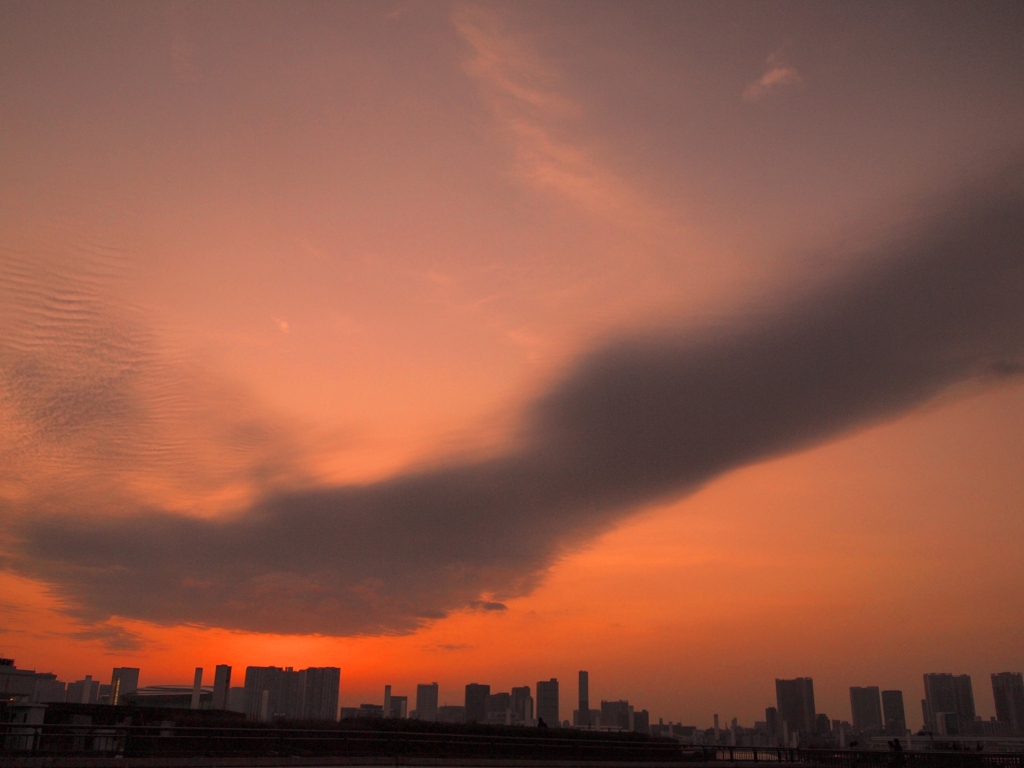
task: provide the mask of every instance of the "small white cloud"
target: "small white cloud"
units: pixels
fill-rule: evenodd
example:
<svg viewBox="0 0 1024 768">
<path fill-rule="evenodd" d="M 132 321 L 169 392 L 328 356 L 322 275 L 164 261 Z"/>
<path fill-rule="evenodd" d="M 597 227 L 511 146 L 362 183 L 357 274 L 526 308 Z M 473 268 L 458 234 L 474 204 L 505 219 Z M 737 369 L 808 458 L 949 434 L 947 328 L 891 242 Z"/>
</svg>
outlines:
<svg viewBox="0 0 1024 768">
<path fill-rule="evenodd" d="M 290 329 L 289 323 L 284 319 L 271 316 L 271 318 L 278 326 L 280 330 L 284 333 L 289 333 Z"/>
<path fill-rule="evenodd" d="M 774 53 L 767 58 L 767 69 L 759 79 L 749 84 L 744 91 L 743 98 L 749 102 L 754 102 L 784 87 L 791 86 L 798 86 L 803 83 L 803 79 L 796 69 L 783 63 L 780 59 L 778 54 Z"/>
</svg>

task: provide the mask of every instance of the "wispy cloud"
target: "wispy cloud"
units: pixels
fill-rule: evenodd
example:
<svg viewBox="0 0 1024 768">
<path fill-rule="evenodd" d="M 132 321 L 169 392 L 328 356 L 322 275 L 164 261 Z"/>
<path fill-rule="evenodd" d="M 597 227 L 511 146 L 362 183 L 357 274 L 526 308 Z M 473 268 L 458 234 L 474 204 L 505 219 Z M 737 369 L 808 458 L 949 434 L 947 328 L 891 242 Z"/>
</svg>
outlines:
<svg viewBox="0 0 1024 768">
<path fill-rule="evenodd" d="M 151 505 L 185 510 L 203 508 L 208 513 L 244 505 L 285 481 L 291 487 L 304 473 L 303 439 L 294 425 L 275 417 L 239 386 L 220 378 L 188 352 L 168 346 L 140 311 L 115 300 L 116 287 L 125 270 L 126 256 L 115 250 L 86 246 L 68 251 L 40 246 L 0 251 L 0 332 L 0 465 L 5 469 L 0 498 L 6 517 L 72 507 L 84 513 L 108 514 Z"/>
<path fill-rule="evenodd" d="M 511 31 L 500 12 L 494 8 L 465 4 L 457 7 L 452 16 L 455 27 L 468 46 L 470 54 L 465 66 L 515 153 L 515 173 L 521 181 L 573 204 L 588 213 L 602 216 L 631 227 L 653 225 L 662 215 L 650 202 L 643 199 L 625 180 L 602 164 L 581 139 L 582 105 L 562 92 L 558 71 L 538 53 L 528 38 Z"/>
<path fill-rule="evenodd" d="M 610 342 L 581 359 L 526 410 L 518 439 L 496 454 L 411 470 L 368 484 L 272 491 L 239 514 L 203 519 L 147 507 L 117 519 L 50 513 L 22 519 L 5 562 L 7 567 L 45 582 L 84 619 L 100 623 L 115 615 L 165 624 L 189 623 L 266 632 L 348 635 L 409 632 L 452 611 L 495 608 L 507 599 L 530 592 L 562 553 L 603 532 L 643 505 L 678 497 L 735 468 L 812 445 L 859 427 L 904 413 L 957 383 L 1016 375 L 1024 362 L 1024 167 L 1020 164 L 948 200 L 918 224 L 860 254 L 860 269 L 709 329 L 671 328 Z M 98 389 L 107 405 L 91 418 L 103 435 L 106 413 L 131 414 L 115 386 Z M 57 432 L 90 433 L 82 421 L 65 416 L 40 422 Z"/>
<path fill-rule="evenodd" d="M 749 102 L 755 102 L 784 88 L 803 85 L 803 79 L 794 67 L 786 64 L 781 60 L 779 53 L 773 53 L 767 59 L 765 71 L 760 78 L 748 85 L 743 92 L 743 99 Z"/>
</svg>

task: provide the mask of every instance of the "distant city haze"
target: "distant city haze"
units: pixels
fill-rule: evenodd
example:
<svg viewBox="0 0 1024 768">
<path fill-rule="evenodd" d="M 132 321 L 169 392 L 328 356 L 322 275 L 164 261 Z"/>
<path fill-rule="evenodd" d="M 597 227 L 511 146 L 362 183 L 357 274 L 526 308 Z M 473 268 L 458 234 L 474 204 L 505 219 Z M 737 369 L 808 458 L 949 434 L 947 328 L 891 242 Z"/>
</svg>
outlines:
<svg viewBox="0 0 1024 768">
<path fill-rule="evenodd" d="M 474 707 L 477 718 L 575 717 L 637 722 L 638 713 L 706 728 L 764 721 L 771 706 L 781 722 L 813 733 L 818 715 L 885 730 L 901 693 L 907 728 L 953 729 L 1014 714 L 1024 637 L 1024 108 L 1021 3 L 802 5 L 394 3 L 234 6 L 5 4 L 0 13 L 0 657 L 74 685 L 74 696 L 157 694 L 225 704 L 250 669 L 276 669 L 245 707 L 258 716 L 280 688 L 284 709 L 379 706 L 393 712 Z"/>
</svg>

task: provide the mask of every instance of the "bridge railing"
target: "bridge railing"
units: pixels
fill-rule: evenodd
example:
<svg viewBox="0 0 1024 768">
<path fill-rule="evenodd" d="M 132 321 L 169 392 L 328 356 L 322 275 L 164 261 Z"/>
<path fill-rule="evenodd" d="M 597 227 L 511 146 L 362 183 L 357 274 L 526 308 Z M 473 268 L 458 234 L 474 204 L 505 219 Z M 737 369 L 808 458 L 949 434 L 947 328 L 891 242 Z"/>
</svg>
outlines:
<svg viewBox="0 0 1024 768">
<path fill-rule="evenodd" d="M 554 729 L 542 735 L 534 733 L 460 733 L 380 730 L 338 727 L 190 726 L 166 722 L 154 725 L 64 724 L 0 724 L 0 756 L 119 757 L 219 757 L 418 758 L 592 762 L 795 764 L 847 768 L 1024 768 L 1024 753 L 801 749 L 772 747 L 683 745 L 668 739 L 602 738 L 597 735 L 561 736 Z"/>
</svg>

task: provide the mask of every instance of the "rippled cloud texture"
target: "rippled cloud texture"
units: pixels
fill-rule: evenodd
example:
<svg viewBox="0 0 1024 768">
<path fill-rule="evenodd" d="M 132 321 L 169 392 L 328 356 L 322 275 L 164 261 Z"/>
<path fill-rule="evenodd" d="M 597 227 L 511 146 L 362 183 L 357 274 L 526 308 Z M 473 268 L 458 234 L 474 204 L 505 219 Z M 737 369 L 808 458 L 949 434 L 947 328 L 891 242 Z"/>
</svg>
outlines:
<svg viewBox="0 0 1024 768">
<path fill-rule="evenodd" d="M 279 482 L 237 515 L 200 518 L 146 506 L 118 516 L 90 515 L 9 495 L 4 504 L 20 512 L 6 567 L 49 583 L 74 611 L 95 622 L 117 615 L 162 623 L 191 623 L 264 632 L 345 634 L 404 633 L 455 610 L 500 610 L 502 600 L 528 593 L 560 554 L 614 525 L 643 504 L 679 496 L 733 468 L 814 444 L 864 424 L 902 413 L 959 381 L 1016 374 L 1024 365 L 1024 176 L 1019 165 L 951 199 L 855 260 L 859 268 L 812 290 L 709 328 L 668 329 L 620 338 L 582 358 L 525 411 L 519 438 L 501 455 L 409 471 L 370 484 L 285 491 Z M 45 316 L 66 345 L 97 364 L 52 362 L 9 341 L 4 348 L 4 418 L 43 445 L 51 433 L 95 453 L 98 465 L 125 460 L 106 450 L 103 435 L 122 430 L 151 434 L 142 404 L 175 397 L 181 382 L 170 381 L 168 394 L 136 399 L 148 380 L 145 346 L 78 311 L 72 297 Z M 236 471 L 274 473 L 288 466 L 287 453 L 262 426 L 228 416 L 218 422 L 249 431 L 248 448 Z M 159 463 L 160 451 L 153 447 L 147 460 Z M 66 328 L 83 329 L 70 340 Z"/>
</svg>

